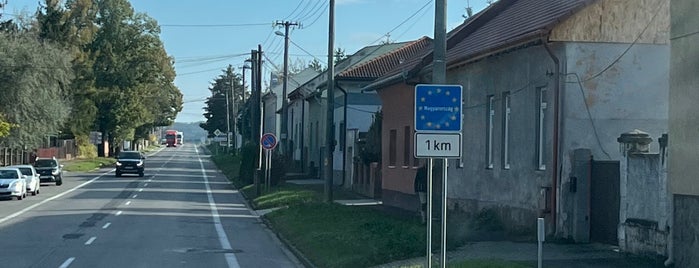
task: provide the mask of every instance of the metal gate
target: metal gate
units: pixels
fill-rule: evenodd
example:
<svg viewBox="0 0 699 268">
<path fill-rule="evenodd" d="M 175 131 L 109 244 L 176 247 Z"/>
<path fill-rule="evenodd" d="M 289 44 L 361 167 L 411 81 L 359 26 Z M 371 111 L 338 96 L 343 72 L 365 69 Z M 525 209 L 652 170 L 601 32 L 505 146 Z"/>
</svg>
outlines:
<svg viewBox="0 0 699 268">
<path fill-rule="evenodd" d="M 619 161 L 598 161 L 592 160 L 591 166 L 590 221 L 590 237 L 591 241 L 609 244 L 618 245 L 618 239 L 617 235 L 618 231 L 620 202 L 620 168 Z"/>
</svg>

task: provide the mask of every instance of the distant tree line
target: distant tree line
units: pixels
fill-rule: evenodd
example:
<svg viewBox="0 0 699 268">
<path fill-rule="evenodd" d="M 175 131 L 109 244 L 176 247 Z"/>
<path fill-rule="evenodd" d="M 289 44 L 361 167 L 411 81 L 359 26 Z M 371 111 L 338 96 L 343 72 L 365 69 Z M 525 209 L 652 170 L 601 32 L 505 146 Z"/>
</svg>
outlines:
<svg viewBox="0 0 699 268">
<path fill-rule="evenodd" d="M 167 54 L 160 38 L 160 30 L 157 21 L 145 14 L 136 12 L 127 0 L 42 0 L 38 9 L 32 17 L 8 19 L 0 14 L 0 146 L 35 148 L 41 145 L 47 135 L 74 138 L 87 149 L 89 141 L 88 136 L 90 131 L 100 131 L 111 146 L 110 152 L 114 152 L 120 141 L 146 138 L 154 127 L 171 125 L 183 104 L 181 91 L 174 85 L 174 59 Z"/>
</svg>

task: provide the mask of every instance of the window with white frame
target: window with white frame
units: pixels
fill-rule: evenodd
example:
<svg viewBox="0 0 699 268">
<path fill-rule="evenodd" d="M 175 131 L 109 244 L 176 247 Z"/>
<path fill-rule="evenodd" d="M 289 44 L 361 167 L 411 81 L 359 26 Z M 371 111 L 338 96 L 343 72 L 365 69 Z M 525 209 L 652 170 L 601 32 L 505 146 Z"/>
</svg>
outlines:
<svg viewBox="0 0 699 268">
<path fill-rule="evenodd" d="M 494 165 L 493 160 L 493 129 L 495 113 L 495 100 L 494 95 L 488 95 L 487 100 L 486 135 L 486 169 L 492 169 Z"/>
<path fill-rule="evenodd" d="M 509 152 L 510 152 L 509 148 L 510 136 L 509 138 L 510 130 L 509 132 L 511 110 L 510 106 L 511 102 L 511 96 L 509 92 L 505 92 L 503 95 L 503 146 L 502 153 L 503 169 L 510 169 L 510 159 Z"/>
<path fill-rule="evenodd" d="M 537 169 L 542 170 L 546 170 L 545 157 L 545 152 L 546 148 L 545 146 L 546 134 L 546 118 L 547 104 L 546 97 L 547 89 L 544 87 L 539 87 L 537 90 L 537 100 L 538 106 L 537 119 Z"/>
</svg>

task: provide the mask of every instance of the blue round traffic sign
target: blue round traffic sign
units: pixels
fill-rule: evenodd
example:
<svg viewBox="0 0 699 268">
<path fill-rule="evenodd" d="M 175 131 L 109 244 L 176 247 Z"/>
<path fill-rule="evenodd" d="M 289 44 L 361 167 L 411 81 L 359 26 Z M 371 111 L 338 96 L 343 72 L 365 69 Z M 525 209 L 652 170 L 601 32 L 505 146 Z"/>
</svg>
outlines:
<svg viewBox="0 0 699 268">
<path fill-rule="evenodd" d="M 278 141 L 276 136 L 274 134 L 270 133 L 265 133 L 267 134 L 263 134 L 260 140 L 260 142 L 261 146 L 265 149 L 270 150 L 274 149 L 277 145 Z"/>
</svg>

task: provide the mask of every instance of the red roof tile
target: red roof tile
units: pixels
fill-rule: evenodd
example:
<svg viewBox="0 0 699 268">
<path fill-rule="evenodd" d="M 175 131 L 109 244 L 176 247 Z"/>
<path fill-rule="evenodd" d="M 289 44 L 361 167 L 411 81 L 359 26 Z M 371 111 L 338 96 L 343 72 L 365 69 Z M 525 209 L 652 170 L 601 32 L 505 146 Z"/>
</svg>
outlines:
<svg viewBox="0 0 699 268">
<path fill-rule="evenodd" d="M 340 78 L 365 78 L 374 79 L 379 77 L 396 68 L 421 52 L 431 44 L 431 39 L 427 37 L 423 37 L 399 48 L 378 57 L 343 71 L 336 76 Z"/>
</svg>

